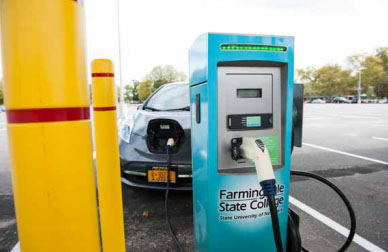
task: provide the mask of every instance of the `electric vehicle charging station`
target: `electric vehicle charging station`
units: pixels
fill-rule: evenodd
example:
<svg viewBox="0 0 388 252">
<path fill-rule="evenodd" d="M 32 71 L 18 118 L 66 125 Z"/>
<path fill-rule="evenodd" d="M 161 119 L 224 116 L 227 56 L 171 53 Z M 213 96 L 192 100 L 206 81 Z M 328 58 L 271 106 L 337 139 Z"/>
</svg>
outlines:
<svg viewBox="0 0 388 252">
<path fill-rule="evenodd" d="M 192 123 L 193 190 L 195 251 L 277 251 L 272 230 L 271 216 L 268 210 L 268 202 L 258 181 L 255 169 L 252 163 L 241 155 L 239 148 L 241 144 L 235 141 L 247 138 L 261 140 L 268 151 L 276 179 L 276 202 L 283 248 L 286 248 L 289 191 L 293 101 L 294 43 L 293 37 L 219 34 L 207 33 L 198 37 L 191 47 L 189 54 L 190 88 Z"/>
<path fill-rule="evenodd" d="M 293 84 L 293 73 L 294 41 L 292 37 L 248 35 L 204 34 L 197 38 L 190 51 L 190 87 L 192 122 L 191 133 L 192 142 L 195 250 L 203 251 L 279 251 L 279 244 L 288 251 L 301 251 L 289 248 L 290 226 L 295 227 L 293 218 L 289 218 L 288 206 L 290 175 L 303 176 L 316 179 L 330 186 L 341 197 L 349 211 L 351 219 L 351 227 L 347 240 L 338 251 L 346 251 L 355 235 L 356 223 L 354 211 L 345 196 L 333 183 L 313 173 L 289 170 L 292 146 L 301 146 L 302 119 L 299 112 L 303 107 L 303 88 Z M 90 128 L 90 99 L 86 88 L 83 37 L 83 1 L 47 1 L 43 9 L 39 1 L 22 1 L 29 8 L 18 8 L 21 1 L 9 1 L 2 6 L 2 31 L 3 63 L 5 67 L 5 80 L 8 100 L 6 104 L 11 158 L 13 170 L 18 231 L 21 247 L 34 250 L 89 251 L 101 251 L 101 244 L 98 223 L 104 223 L 97 215 Z M 102 134 L 116 132 L 113 71 L 95 71 L 91 76 L 99 79 L 101 97 L 93 96 L 98 102 L 94 108 L 96 124 L 108 126 L 100 127 L 101 139 L 109 141 L 113 148 L 103 148 L 107 154 L 96 153 L 106 168 L 118 160 L 118 152 L 108 152 L 118 145 L 112 138 L 117 139 L 117 135 Z M 105 173 L 104 189 L 112 189 L 110 182 L 114 182 L 115 190 L 105 192 L 109 197 L 100 196 L 107 208 L 121 211 L 121 191 L 118 177 L 114 180 L 110 173 Z M 174 240 L 179 245 L 168 217 L 168 188 L 170 181 L 170 152 L 176 143 L 176 139 L 168 138 L 165 148 L 167 159 L 167 184 L 165 200 L 165 211 L 170 233 Z M 117 251 L 117 247 L 125 249 L 122 227 L 108 226 L 119 233 L 108 232 L 111 246 Z M 44 39 L 30 31 L 31 27 L 45 35 L 55 30 L 62 39 L 53 41 L 51 35 Z M 32 44 L 12 43 L 26 37 Z M 121 218 L 116 211 L 115 224 L 122 225 Z M 113 223 L 109 211 L 104 211 L 109 224 Z M 40 87 L 31 91 L 31 83 Z M 64 22 L 63 19 L 74 19 L 76 22 Z M 23 207 L 33 202 L 34 208 Z M 56 11 L 68 15 L 55 15 Z M 36 81 L 37 76 L 46 78 Z M 112 199 L 117 201 L 113 208 Z M 109 126 L 114 130 L 104 130 Z M 22 172 L 28 170 L 35 174 Z M 73 176 L 76 169 L 77 179 Z M 29 64 L 36 61 L 41 64 Z"/>
</svg>

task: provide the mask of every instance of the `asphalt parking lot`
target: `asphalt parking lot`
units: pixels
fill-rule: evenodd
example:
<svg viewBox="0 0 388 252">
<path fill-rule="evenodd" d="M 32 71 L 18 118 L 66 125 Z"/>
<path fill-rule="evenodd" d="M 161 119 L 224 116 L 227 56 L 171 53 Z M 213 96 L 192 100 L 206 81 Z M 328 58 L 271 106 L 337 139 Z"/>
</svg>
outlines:
<svg viewBox="0 0 388 252">
<path fill-rule="evenodd" d="M 356 212 L 358 225 L 356 238 L 348 251 L 383 251 L 388 250 L 388 115 L 388 104 L 305 104 L 303 148 L 296 148 L 292 158 L 292 169 L 315 172 L 327 178 L 341 188 L 351 201 Z M 348 216 L 343 204 L 331 190 L 314 181 L 299 179 L 291 183 L 291 206 L 301 217 L 301 232 L 304 246 L 311 251 L 336 251 L 344 241 L 349 223 Z M 164 192 L 136 189 L 123 186 L 123 195 L 127 251 L 175 251 L 175 246 L 169 236 L 164 217 Z M 5 120 L 5 113 L 0 113 L 0 251 L 10 251 L 18 241 L 14 213 Z M 170 199 L 171 219 L 179 238 L 188 252 L 193 250 L 192 218 L 192 200 L 191 193 L 173 192 Z M 129 111 L 135 111 L 132 106 Z"/>
</svg>

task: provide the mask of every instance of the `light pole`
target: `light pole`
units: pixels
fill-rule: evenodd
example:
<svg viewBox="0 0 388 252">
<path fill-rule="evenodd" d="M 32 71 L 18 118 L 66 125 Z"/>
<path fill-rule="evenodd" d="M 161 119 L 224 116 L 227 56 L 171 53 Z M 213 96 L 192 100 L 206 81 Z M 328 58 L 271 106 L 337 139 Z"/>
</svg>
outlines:
<svg viewBox="0 0 388 252">
<path fill-rule="evenodd" d="M 357 92 L 358 90 L 358 98 L 357 103 L 360 104 L 361 104 L 361 93 L 362 89 L 361 84 L 362 70 L 366 69 L 362 67 L 360 67 L 359 70 L 359 76 L 358 87 Z"/>
<path fill-rule="evenodd" d="M 125 117 L 124 106 L 124 95 L 123 91 L 122 72 L 122 68 L 121 49 L 121 39 L 120 20 L 120 9 L 119 0 L 117 0 L 116 4 L 117 8 L 117 26 L 118 42 L 119 70 L 119 82 L 120 94 L 119 99 L 120 97 L 119 110 L 119 118 L 120 120 L 124 118 Z"/>
</svg>

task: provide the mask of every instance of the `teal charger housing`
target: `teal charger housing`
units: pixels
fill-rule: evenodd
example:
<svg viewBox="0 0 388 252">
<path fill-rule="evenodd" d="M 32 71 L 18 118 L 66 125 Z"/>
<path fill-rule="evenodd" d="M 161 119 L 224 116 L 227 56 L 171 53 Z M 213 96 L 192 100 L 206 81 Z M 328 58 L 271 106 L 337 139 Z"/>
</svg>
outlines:
<svg viewBox="0 0 388 252">
<path fill-rule="evenodd" d="M 273 118 L 268 119 L 274 128 L 279 127 L 279 135 L 272 136 L 274 148 L 271 158 L 275 157 L 273 162 L 277 186 L 277 201 L 279 218 L 283 247 L 286 248 L 289 199 L 293 98 L 294 56 L 294 38 L 283 36 L 249 35 L 205 33 L 199 36 L 192 45 L 189 54 L 189 69 L 191 120 L 192 166 L 193 172 L 193 199 L 195 251 L 276 251 L 268 205 L 260 187 L 257 176 L 250 163 L 246 165 L 252 168 L 220 169 L 220 156 L 224 151 L 230 153 L 229 149 L 219 146 L 221 134 L 220 127 L 227 124 L 227 118 L 218 118 L 221 110 L 218 96 L 224 87 L 220 85 L 219 68 L 224 66 L 243 71 L 247 70 L 256 69 L 260 72 L 255 75 L 261 78 L 261 72 L 265 72 L 264 77 L 272 81 L 272 92 L 273 98 L 277 87 L 281 91 L 281 95 L 273 101 L 272 106 L 275 116 L 276 104 L 279 104 L 279 119 Z M 266 94 L 265 84 L 260 92 L 252 93 L 261 102 Z M 238 136 L 246 131 L 228 129 L 228 133 Z M 257 137 L 266 130 L 256 130 Z M 280 74 L 276 78 L 272 71 Z M 243 79 L 240 85 L 244 85 L 246 79 Z M 265 117 L 261 116 L 262 125 Z M 249 128 L 246 132 L 253 134 Z M 279 151 L 275 150 L 277 145 Z M 246 102 L 240 99 L 237 101 Z"/>
</svg>

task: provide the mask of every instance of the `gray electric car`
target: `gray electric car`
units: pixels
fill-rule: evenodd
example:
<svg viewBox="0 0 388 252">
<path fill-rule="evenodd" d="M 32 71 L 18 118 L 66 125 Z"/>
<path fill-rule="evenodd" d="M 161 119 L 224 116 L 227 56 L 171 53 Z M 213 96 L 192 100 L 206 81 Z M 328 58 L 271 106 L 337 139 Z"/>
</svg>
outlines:
<svg viewBox="0 0 388 252">
<path fill-rule="evenodd" d="M 170 174 L 171 188 L 177 190 L 191 190 L 192 182 L 190 129 L 191 128 L 189 87 L 188 83 L 172 83 L 164 85 L 158 89 L 146 100 L 144 104 L 139 106 L 136 112 L 122 124 L 119 132 L 120 140 L 120 158 L 122 177 L 122 182 L 131 186 L 155 189 L 164 189 L 166 185 L 167 176 L 166 163 L 167 165 L 166 143 L 169 138 L 175 139 L 175 145 L 171 150 L 171 172 Z"/>
</svg>

